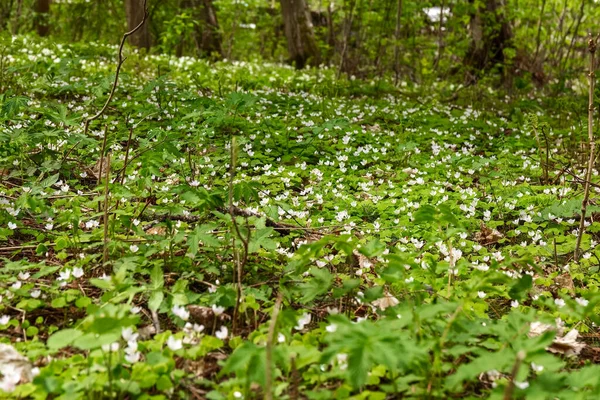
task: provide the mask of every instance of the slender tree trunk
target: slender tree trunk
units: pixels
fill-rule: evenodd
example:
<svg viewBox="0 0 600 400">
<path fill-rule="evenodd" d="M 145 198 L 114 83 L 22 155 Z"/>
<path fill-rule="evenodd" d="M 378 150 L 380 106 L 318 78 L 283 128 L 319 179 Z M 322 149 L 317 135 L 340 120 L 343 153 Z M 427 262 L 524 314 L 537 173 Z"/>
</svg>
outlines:
<svg viewBox="0 0 600 400">
<path fill-rule="evenodd" d="M 284 25 L 284 29 L 288 44 L 288 52 L 291 60 L 295 65 L 297 69 L 302 69 L 308 62 L 317 66 L 320 62 L 320 56 L 318 47 L 315 40 L 311 18 L 307 4 L 305 0 L 280 0 Z"/>
<path fill-rule="evenodd" d="M 475 7 L 471 15 L 470 24 L 471 41 L 469 49 L 465 58 L 465 64 L 471 69 L 470 73 L 475 73 L 478 71 L 486 70 L 498 65 L 506 75 L 507 69 L 505 63 L 504 50 L 510 47 L 513 36 L 511 24 L 507 19 L 504 12 L 505 8 L 502 0 L 486 0 L 485 3 L 479 3 L 474 0 L 468 0 Z"/>
<path fill-rule="evenodd" d="M 394 52 L 394 63 L 395 83 L 398 84 L 399 74 L 399 65 L 400 67 L 399 58 L 399 46 L 401 27 L 401 18 L 402 14 L 403 4 L 402 0 L 398 0 L 397 6 L 396 21 L 394 39 L 395 39 Z"/>
<path fill-rule="evenodd" d="M 566 54 L 564 66 L 562 63 L 562 57 L 559 61 L 559 69 L 561 76 L 569 61 L 570 55 L 573 48 L 575 42 L 579 33 L 579 28 L 583 18 L 586 0 L 582 0 L 577 20 L 572 38 Z"/>
<path fill-rule="evenodd" d="M 3 2 L 0 2 L 0 31 L 7 29 L 8 29 L 13 7 L 14 1 L 15 0 L 7 0 Z"/>
<path fill-rule="evenodd" d="M 50 0 L 36 0 L 34 6 L 34 13 L 35 11 L 34 20 L 34 26 L 36 31 L 39 36 L 44 37 L 48 35 L 49 31 L 49 23 L 48 19 L 50 10 Z"/>
<path fill-rule="evenodd" d="M 144 7 L 144 0 L 125 0 L 125 11 L 127 22 L 128 30 L 134 29 L 143 19 L 145 12 Z M 150 24 L 147 21 L 139 30 L 129 37 L 129 43 L 136 47 L 148 49 L 151 47 L 151 37 L 148 25 Z"/>
<path fill-rule="evenodd" d="M 20 20 L 22 12 L 23 0 L 17 0 L 17 7 L 15 17 L 15 21 L 13 25 L 13 35 L 15 35 L 19 33 Z"/>
<path fill-rule="evenodd" d="M 541 44 L 541 36 L 542 26 L 544 15 L 545 8 L 546 4 L 546 0 L 542 0 L 542 2 L 540 14 L 538 22 L 537 34 L 536 39 L 536 49 L 534 57 L 534 60 L 537 62 L 538 57 Z"/>
<path fill-rule="evenodd" d="M 444 47 L 443 42 L 443 30 L 444 16 L 444 12 L 446 0 L 442 0 L 440 11 L 440 16 L 438 26 L 438 51 L 434 63 L 434 68 L 436 71 L 438 66 L 441 58 Z"/>
<path fill-rule="evenodd" d="M 201 45 L 203 51 L 209 54 L 215 54 L 221 57 L 222 55 L 222 38 L 217 18 L 217 14 L 212 0 L 202 0 L 201 14 L 204 25 L 203 28 Z"/>
<path fill-rule="evenodd" d="M 201 55 L 222 57 L 222 38 L 217 18 L 216 10 L 212 0 L 183 0 L 181 4 L 182 8 L 190 9 L 194 20 L 198 21 L 194 28 L 194 40 L 196 48 Z M 181 57 L 182 49 L 181 44 L 177 50 L 177 55 Z"/>
<path fill-rule="evenodd" d="M 345 30 L 342 50 L 340 64 L 338 69 L 337 78 L 339 79 L 343 70 L 344 70 L 346 60 L 346 56 L 352 28 L 354 16 L 354 11 L 356 2 L 361 0 L 351 0 L 350 4 L 349 11 L 345 20 Z"/>
</svg>

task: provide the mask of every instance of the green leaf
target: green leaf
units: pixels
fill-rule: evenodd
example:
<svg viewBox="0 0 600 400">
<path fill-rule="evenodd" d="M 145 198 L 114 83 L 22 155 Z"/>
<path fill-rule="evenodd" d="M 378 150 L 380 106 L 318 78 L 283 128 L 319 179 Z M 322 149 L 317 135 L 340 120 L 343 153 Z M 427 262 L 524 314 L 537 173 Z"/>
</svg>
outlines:
<svg viewBox="0 0 600 400">
<path fill-rule="evenodd" d="M 157 290 L 152 292 L 148 301 L 148 306 L 151 311 L 157 311 L 160 307 L 162 303 L 164 298 L 164 294 L 161 290 Z"/>
<path fill-rule="evenodd" d="M 510 288 L 509 293 L 510 298 L 515 300 L 522 301 L 526 296 L 529 291 L 532 287 L 532 278 L 529 274 L 525 274 Z"/>
<path fill-rule="evenodd" d="M 57 332 L 50 336 L 47 341 L 47 346 L 53 350 L 57 350 L 70 345 L 79 337 L 84 334 L 80 331 L 75 329 L 66 329 Z"/>
</svg>

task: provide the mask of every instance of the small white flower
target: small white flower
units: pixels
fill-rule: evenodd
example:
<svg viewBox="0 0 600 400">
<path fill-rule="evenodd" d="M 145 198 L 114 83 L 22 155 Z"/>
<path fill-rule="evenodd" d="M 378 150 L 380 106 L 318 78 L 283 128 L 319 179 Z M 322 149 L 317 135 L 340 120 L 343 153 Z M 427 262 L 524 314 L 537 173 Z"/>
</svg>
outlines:
<svg viewBox="0 0 600 400">
<path fill-rule="evenodd" d="M 8 324 L 10 320 L 10 316 L 6 315 L 2 315 L 0 318 L 0 325 L 4 325 Z"/>
<path fill-rule="evenodd" d="M 64 271 L 60 271 L 59 274 L 58 280 L 61 281 L 65 281 L 69 279 L 71 274 L 71 270 L 69 269 L 65 269 Z"/>
<path fill-rule="evenodd" d="M 131 309 L 132 314 L 137 314 L 141 311 L 141 307 L 137 306 L 132 306 Z"/>
<path fill-rule="evenodd" d="M 519 306 L 519 302 L 516 300 L 512 301 L 511 302 L 511 307 L 516 308 Z"/>
<path fill-rule="evenodd" d="M 531 368 L 536 372 L 540 372 L 543 371 L 544 367 L 545 366 L 539 365 L 538 365 L 532 362 L 531 364 Z"/>
<path fill-rule="evenodd" d="M 284 335 L 281 333 L 279 333 L 277 339 L 279 343 L 284 343 L 286 339 L 285 335 Z"/>
<path fill-rule="evenodd" d="M 337 324 L 333 323 L 326 327 L 326 331 L 332 333 L 336 331 L 337 329 Z"/>
<path fill-rule="evenodd" d="M 486 293 L 482 291 L 478 291 L 477 293 L 478 297 L 482 299 L 486 297 Z"/>
<path fill-rule="evenodd" d="M 180 350 L 183 346 L 182 341 L 181 339 L 177 339 L 173 336 L 170 336 L 167 341 L 167 346 L 173 351 L 175 351 Z"/>
<path fill-rule="evenodd" d="M 78 278 L 82 277 L 84 274 L 84 273 L 83 269 L 79 267 L 74 267 L 72 273 L 73 277 Z"/>
<path fill-rule="evenodd" d="M 16 281 L 12 286 L 11 284 L 11 288 L 17 290 L 21 288 L 22 284 L 22 282 L 20 281 Z"/>
<path fill-rule="evenodd" d="M 125 360 L 130 363 L 132 364 L 137 363 L 140 359 L 141 355 L 140 353 L 136 351 L 137 352 L 127 353 L 125 356 Z"/>
<path fill-rule="evenodd" d="M 135 219 L 132 221 L 134 226 L 138 226 L 140 224 L 140 220 L 136 219 Z"/>
<path fill-rule="evenodd" d="M 134 253 L 136 253 L 139 249 L 139 247 L 137 245 L 133 244 L 129 246 L 130 251 Z"/>
<path fill-rule="evenodd" d="M 215 336 L 219 339 L 223 340 L 227 338 L 228 336 L 228 328 L 225 326 L 221 326 L 221 327 L 215 334 Z"/>
<path fill-rule="evenodd" d="M 218 306 L 215 304 L 214 303 L 211 307 L 215 315 L 216 316 L 220 316 L 225 311 L 225 307 L 219 306 Z"/>
<path fill-rule="evenodd" d="M 523 390 L 529 387 L 529 382 L 526 381 L 522 382 L 515 381 L 514 383 L 519 389 Z"/>
<path fill-rule="evenodd" d="M 26 272 L 21 272 L 18 274 L 18 278 L 21 280 L 26 280 L 30 277 L 30 273 Z"/>
<path fill-rule="evenodd" d="M 563 299 L 559 298 L 555 299 L 554 301 L 558 308 L 560 308 L 564 307 L 566 303 L 565 302 Z"/>
<path fill-rule="evenodd" d="M 237 391 L 236 390 L 233 394 L 234 397 L 237 398 L 242 398 L 243 396 L 241 392 Z"/>
<path fill-rule="evenodd" d="M 586 307 L 589 303 L 589 301 L 588 300 L 581 297 L 580 297 L 576 299 L 576 302 L 580 305 L 584 307 Z"/>
<path fill-rule="evenodd" d="M 304 313 L 300 318 L 298 321 L 297 325 L 295 327 L 296 330 L 301 330 L 305 328 L 303 327 L 311 322 L 311 314 L 307 313 Z"/>
<path fill-rule="evenodd" d="M 183 306 L 173 305 L 172 312 L 177 316 L 186 322 L 189 318 L 190 312 Z"/>
<path fill-rule="evenodd" d="M 133 330 L 133 328 L 129 327 L 125 328 L 122 328 L 122 335 L 123 339 L 127 342 L 131 342 L 136 341 L 138 337 L 138 333 L 134 333 Z"/>
<path fill-rule="evenodd" d="M 17 228 L 17 224 L 12 222 L 9 222 L 8 224 L 8 228 L 11 230 L 15 230 Z"/>
<path fill-rule="evenodd" d="M 39 298 L 41 294 L 41 291 L 39 289 L 35 289 L 30 292 L 31 297 L 34 298 Z"/>
</svg>

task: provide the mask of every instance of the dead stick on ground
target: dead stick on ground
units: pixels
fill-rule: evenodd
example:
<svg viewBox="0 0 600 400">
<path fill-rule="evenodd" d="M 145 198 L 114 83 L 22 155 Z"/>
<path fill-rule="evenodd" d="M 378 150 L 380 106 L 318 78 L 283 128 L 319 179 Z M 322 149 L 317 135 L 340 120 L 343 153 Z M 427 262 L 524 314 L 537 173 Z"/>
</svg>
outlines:
<svg viewBox="0 0 600 400">
<path fill-rule="evenodd" d="M 280 291 L 275 303 L 269 327 L 266 348 L 266 366 L 265 389 L 265 400 L 273 400 L 273 392 L 272 388 L 273 382 L 273 372 L 274 368 L 273 363 L 273 347 L 275 339 L 276 326 L 279 312 L 282 301 L 282 292 Z"/>
<path fill-rule="evenodd" d="M 582 204 L 580 222 L 574 257 L 576 263 L 579 259 L 581 242 L 585 228 L 585 217 L 589 200 L 590 182 L 592 175 L 592 171 L 594 164 L 594 160 L 595 142 L 593 130 L 594 104 L 595 70 L 594 72 L 595 62 L 595 55 L 597 39 L 590 36 L 588 40 L 588 49 L 590 54 L 589 79 L 588 120 L 588 136 L 590 148 L 590 152 L 588 162 L 584 190 L 584 198 Z"/>
</svg>

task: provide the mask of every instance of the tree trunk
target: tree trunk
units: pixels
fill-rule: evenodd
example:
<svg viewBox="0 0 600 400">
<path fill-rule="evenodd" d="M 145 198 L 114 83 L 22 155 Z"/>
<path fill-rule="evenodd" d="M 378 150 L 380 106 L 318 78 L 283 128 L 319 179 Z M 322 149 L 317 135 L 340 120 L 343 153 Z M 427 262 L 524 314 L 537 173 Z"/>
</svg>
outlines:
<svg viewBox="0 0 600 400">
<path fill-rule="evenodd" d="M 400 70 L 400 47 L 399 47 L 401 28 L 401 20 L 403 9 L 403 4 L 402 0 L 398 0 L 397 6 L 396 21 L 394 36 L 395 43 L 394 46 L 394 72 L 395 77 L 394 81 L 396 85 L 398 82 Z"/>
<path fill-rule="evenodd" d="M 222 48 L 222 38 L 217 18 L 216 10 L 212 0 L 182 0 L 181 7 L 191 10 L 193 19 L 198 22 L 194 28 L 194 40 L 196 48 L 201 56 L 216 56 L 221 59 L 223 53 Z M 180 55 L 178 49 L 178 55 Z"/>
<path fill-rule="evenodd" d="M 280 0 L 284 25 L 284 29 L 288 44 L 288 50 L 291 62 L 294 62 L 297 69 L 301 69 L 308 63 L 316 65 L 320 63 L 320 54 L 314 36 L 313 28 L 310 15 L 307 4 L 305 0 Z"/>
<path fill-rule="evenodd" d="M 503 72 L 506 72 L 504 50 L 512 45 L 511 42 L 513 37 L 512 28 L 504 13 L 505 7 L 502 0 L 486 0 L 478 4 L 475 0 L 468 0 L 474 7 L 470 20 L 470 29 L 471 41 L 469 49 L 465 58 L 465 64 L 470 68 L 472 73 L 478 71 L 487 70 L 497 65 L 499 65 Z"/>
<path fill-rule="evenodd" d="M 145 12 L 144 7 L 144 0 L 125 0 L 125 11 L 127 22 L 128 30 L 132 30 L 143 20 Z M 146 22 L 139 30 L 129 37 L 129 43 L 136 47 L 148 49 L 151 47 L 151 38 L 148 26 L 148 19 Z"/>
<path fill-rule="evenodd" d="M 6 29 L 8 29 L 13 7 L 14 0 L 9 0 L 5 2 L 0 2 L 0 31 L 2 31 Z"/>
<path fill-rule="evenodd" d="M 34 6 L 34 13 L 35 11 L 34 20 L 34 27 L 36 31 L 39 36 L 44 37 L 48 35 L 49 31 L 49 22 L 48 20 L 50 8 L 50 0 L 36 0 Z"/>
</svg>

